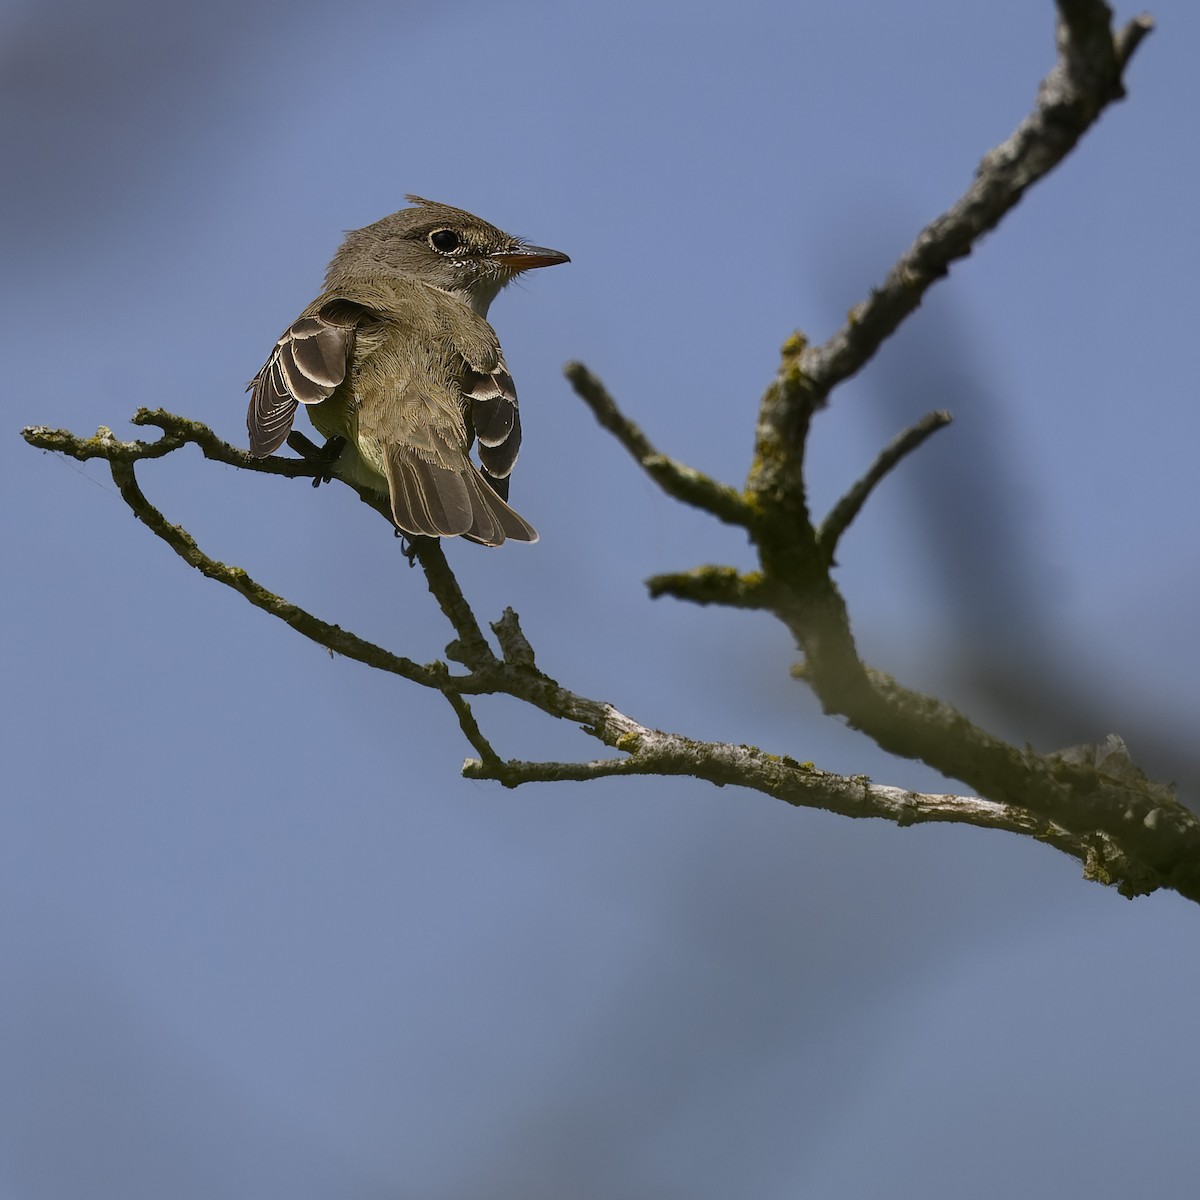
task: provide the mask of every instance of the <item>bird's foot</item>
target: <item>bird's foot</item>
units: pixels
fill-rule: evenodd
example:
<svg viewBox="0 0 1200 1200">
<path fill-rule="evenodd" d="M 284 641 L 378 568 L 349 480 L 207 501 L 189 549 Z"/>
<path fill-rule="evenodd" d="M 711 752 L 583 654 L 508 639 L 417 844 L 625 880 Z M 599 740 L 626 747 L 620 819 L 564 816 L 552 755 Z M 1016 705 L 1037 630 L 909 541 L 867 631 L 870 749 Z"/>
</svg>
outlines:
<svg viewBox="0 0 1200 1200">
<path fill-rule="evenodd" d="M 401 552 L 408 562 L 411 569 L 416 564 L 422 544 L 438 539 L 422 536 L 412 536 L 398 528 L 394 528 L 394 536 L 402 541 Z"/>
<path fill-rule="evenodd" d="M 346 444 L 346 439 L 338 435 L 328 439 L 320 448 L 303 434 L 293 431 L 287 437 L 287 445 L 309 463 L 324 468 L 318 475 L 314 476 L 312 487 L 317 487 L 322 483 L 330 483 L 334 477 L 333 467 L 340 456 Z"/>
</svg>

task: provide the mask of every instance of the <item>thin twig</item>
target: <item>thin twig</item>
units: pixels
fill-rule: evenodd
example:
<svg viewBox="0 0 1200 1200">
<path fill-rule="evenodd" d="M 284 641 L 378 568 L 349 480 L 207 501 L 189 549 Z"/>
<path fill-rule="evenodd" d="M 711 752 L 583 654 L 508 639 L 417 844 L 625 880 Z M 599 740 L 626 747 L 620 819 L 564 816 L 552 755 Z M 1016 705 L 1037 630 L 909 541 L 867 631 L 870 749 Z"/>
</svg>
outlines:
<svg viewBox="0 0 1200 1200">
<path fill-rule="evenodd" d="M 1109 838 L 1077 834 L 1038 817 L 1019 806 L 1003 804 L 974 796 L 921 793 L 874 783 L 864 777 L 845 777 L 821 771 L 809 764 L 766 753 L 754 747 L 699 742 L 647 729 L 629 755 L 583 762 L 467 759 L 462 772 L 467 778 L 497 781 L 509 789 L 533 782 L 582 782 L 617 776 L 676 775 L 702 778 L 721 787 L 731 782 L 750 787 L 797 807 L 813 808 L 856 819 L 884 819 L 903 826 L 931 823 L 954 823 L 1018 833 L 1035 837 L 1088 865 L 1101 856 L 1110 867 L 1122 857 L 1119 849 Z"/>
<path fill-rule="evenodd" d="M 934 433 L 953 421 L 950 413 L 938 410 L 927 414 L 916 423 L 896 437 L 879 455 L 871 467 L 836 503 L 826 518 L 818 534 L 818 540 L 826 562 L 832 564 L 840 537 L 854 520 L 877 485 L 905 457 L 917 449 Z"/>
<path fill-rule="evenodd" d="M 929 223 L 867 298 L 852 310 L 846 323 L 822 345 L 809 346 L 801 334 L 794 334 L 784 345 L 778 372 L 761 400 L 754 457 L 747 488 L 755 495 L 769 499 L 792 520 L 804 515 L 801 465 L 811 414 L 826 404 L 832 389 L 861 370 L 936 281 L 946 276 L 952 264 L 968 255 L 982 236 L 994 229 L 1034 183 L 1045 177 L 1079 141 L 1107 105 L 1123 96 L 1121 72 L 1153 23 L 1146 17 L 1135 18 L 1115 39 L 1108 30 L 1111 12 L 1103 0 L 1059 0 L 1058 61 L 1041 83 L 1034 109 L 1007 140 L 984 156 L 967 191 L 948 210 Z"/>
<path fill-rule="evenodd" d="M 256 582 L 241 568 L 227 565 L 205 554 L 186 530 L 167 521 L 163 514 L 148 501 L 136 481 L 134 463 L 115 456 L 110 461 L 110 470 L 123 498 L 139 519 L 189 564 L 206 576 L 233 589 L 255 606 L 278 618 L 309 639 L 343 656 L 430 687 L 442 687 L 437 671 L 404 657 L 396 655 L 337 626 L 321 620 L 301 607 L 283 599 Z"/>
<path fill-rule="evenodd" d="M 480 760 L 469 759 L 464 762 L 463 773 L 466 777 L 468 764 L 481 762 L 490 766 L 503 763 L 481 730 L 468 703 L 464 697 L 452 690 L 447 689 L 442 692 L 455 712 L 461 729 L 470 744 L 481 756 Z"/>
<path fill-rule="evenodd" d="M 687 571 L 663 573 L 649 577 L 645 582 L 651 598 L 672 597 L 703 605 L 712 604 L 752 610 L 771 610 L 778 592 L 759 572 L 743 573 L 732 567 L 707 565 Z"/>
<path fill-rule="evenodd" d="M 413 552 L 424 570 L 429 590 L 457 634 L 457 641 L 446 648 L 448 656 L 474 669 L 485 669 L 494 665 L 497 660 L 448 563 L 439 538 L 421 537 L 412 541 Z"/>
<path fill-rule="evenodd" d="M 1118 67 L 1122 72 L 1141 42 L 1154 28 L 1154 21 L 1150 14 L 1144 13 L 1131 20 L 1114 38 L 1114 52 Z"/>
<path fill-rule="evenodd" d="M 1138 21 L 1122 40 L 1123 60 L 1118 61 L 1107 26 L 1111 13 L 1103 0 L 1059 0 L 1060 12 L 1073 14 L 1059 28 L 1059 62 L 1041 83 L 1035 108 L 1007 140 L 985 155 L 969 188 L 951 208 L 928 224 L 889 272 L 882 285 L 852 312 L 849 322 L 822 346 L 810 348 L 801 357 L 801 369 L 822 396 L 861 368 L 906 315 L 914 311 L 930 286 L 946 275 L 952 262 L 967 256 L 981 236 L 992 230 L 1034 184 L 1051 172 L 1095 122 L 1103 108 L 1121 96 L 1120 71 L 1148 29 Z"/>
<path fill-rule="evenodd" d="M 725 523 L 746 526 L 753 520 L 753 511 L 737 491 L 659 452 L 636 424 L 623 414 L 598 378 L 579 362 L 571 362 L 564 367 L 564 374 L 577 394 L 589 407 L 602 427 L 608 430 L 666 493 L 687 504 L 709 512 Z"/>
</svg>

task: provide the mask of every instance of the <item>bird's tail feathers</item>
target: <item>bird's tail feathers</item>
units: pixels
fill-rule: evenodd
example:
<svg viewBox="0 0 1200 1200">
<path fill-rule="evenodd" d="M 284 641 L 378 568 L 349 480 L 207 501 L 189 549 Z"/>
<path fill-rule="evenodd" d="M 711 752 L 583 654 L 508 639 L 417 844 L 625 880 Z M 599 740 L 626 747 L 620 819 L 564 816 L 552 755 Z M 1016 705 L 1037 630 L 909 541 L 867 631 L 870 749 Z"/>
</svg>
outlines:
<svg viewBox="0 0 1200 1200">
<path fill-rule="evenodd" d="M 487 546 L 498 546 L 507 540 L 534 542 L 538 540 L 537 532 L 490 487 L 478 469 L 464 456 L 461 467 L 447 467 L 402 447 L 390 449 L 386 457 L 387 478 L 394 522 L 401 530 L 411 535 L 443 537 L 460 536 Z"/>
</svg>

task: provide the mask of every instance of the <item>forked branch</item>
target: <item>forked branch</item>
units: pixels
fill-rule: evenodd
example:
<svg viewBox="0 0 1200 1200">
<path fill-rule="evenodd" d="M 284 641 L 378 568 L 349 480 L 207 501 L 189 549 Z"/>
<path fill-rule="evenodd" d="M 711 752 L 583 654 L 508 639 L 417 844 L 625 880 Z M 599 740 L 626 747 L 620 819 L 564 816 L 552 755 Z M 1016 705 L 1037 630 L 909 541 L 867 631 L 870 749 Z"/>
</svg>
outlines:
<svg viewBox="0 0 1200 1200">
<path fill-rule="evenodd" d="M 411 550 L 454 634 L 444 659 L 422 664 L 349 633 L 269 591 L 241 569 L 212 558 L 147 500 L 136 477 L 137 465 L 195 444 L 207 458 L 245 470 L 313 480 L 329 465 L 302 459 L 256 458 L 222 441 L 204 425 L 160 410 L 138 410 L 133 423 L 162 431 L 157 441 L 121 441 L 105 428 L 90 439 L 40 427 L 23 430 L 28 443 L 75 457 L 105 459 L 125 501 L 143 523 L 189 564 L 328 649 L 445 695 L 476 758 L 466 760 L 463 774 L 512 786 L 539 781 L 581 781 L 617 775 L 676 775 L 753 788 L 795 806 L 820 808 L 851 817 L 877 817 L 903 824 L 954 822 L 1024 834 L 1046 842 L 1083 863 L 1086 875 L 1133 895 L 1166 886 L 1200 902 L 1200 825 L 1166 788 L 1149 782 L 1127 757 L 1123 745 L 1044 756 L 1006 744 L 943 702 L 918 694 L 866 666 L 857 654 L 845 605 L 830 573 L 837 544 L 880 481 L 950 418 L 933 412 L 885 449 L 818 527 L 809 514 L 802 467 L 812 419 L 837 384 L 859 370 L 938 279 L 1067 153 L 1107 104 L 1123 95 L 1122 70 L 1151 23 L 1141 17 L 1114 38 L 1103 0 L 1059 0 L 1059 61 L 1041 86 L 1036 107 L 1011 138 L 984 158 L 965 196 L 927 227 L 842 329 L 822 346 L 811 347 L 799 333 L 787 339 L 778 371 L 760 403 L 754 459 L 743 490 L 721 483 L 659 451 L 586 367 L 570 363 L 566 375 L 600 422 L 668 495 L 747 530 L 760 562 L 755 572 L 716 565 L 662 574 L 650 581 L 652 594 L 771 612 L 788 627 L 805 658 L 799 673 L 825 706 L 896 754 L 920 759 L 979 790 L 979 796 L 921 794 L 822 771 L 811 763 L 736 744 L 704 742 L 645 726 L 612 705 L 571 691 L 539 669 L 532 644 L 511 608 L 486 631 L 473 612 L 437 540 L 416 540 Z M 582 728 L 611 753 L 586 762 L 537 762 L 505 758 L 486 736 L 471 706 L 470 696 L 502 693 Z M 359 490 L 360 498 L 387 520 L 387 505 L 371 491 Z"/>
</svg>

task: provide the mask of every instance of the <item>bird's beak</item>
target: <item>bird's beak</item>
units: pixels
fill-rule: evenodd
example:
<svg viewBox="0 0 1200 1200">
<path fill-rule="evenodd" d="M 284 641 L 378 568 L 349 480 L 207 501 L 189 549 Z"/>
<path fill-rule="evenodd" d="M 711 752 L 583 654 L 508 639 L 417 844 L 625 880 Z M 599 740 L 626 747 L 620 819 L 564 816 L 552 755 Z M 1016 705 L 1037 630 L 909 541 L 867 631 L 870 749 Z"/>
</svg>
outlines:
<svg viewBox="0 0 1200 1200">
<path fill-rule="evenodd" d="M 564 253 L 551 249 L 535 246 L 517 246 L 493 253 L 488 257 L 502 264 L 515 274 L 531 269 L 550 266 L 570 262 L 569 257 Z"/>
</svg>

